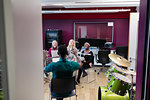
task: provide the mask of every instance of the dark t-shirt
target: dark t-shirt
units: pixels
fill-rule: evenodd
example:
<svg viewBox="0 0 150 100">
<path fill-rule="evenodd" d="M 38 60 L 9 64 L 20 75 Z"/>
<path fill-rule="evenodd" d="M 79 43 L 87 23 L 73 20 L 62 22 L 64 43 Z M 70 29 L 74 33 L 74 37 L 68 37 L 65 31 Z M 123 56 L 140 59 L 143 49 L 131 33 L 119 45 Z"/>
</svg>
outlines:
<svg viewBox="0 0 150 100">
<path fill-rule="evenodd" d="M 88 63 L 88 64 L 92 62 L 93 62 L 93 52 L 91 51 L 90 50 L 88 54 L 84 54 L 86 53 L 84 51 L 80 52 L 82 53 L 81 56 L 85 58 L 86 63 Z"/>
<path fill-rule="evenodd" d="M 80 66 L 77 62 L 69 61 L 66 59 L 62 60 L 64 59 L 61 59 L 57 62 L 53 62 L 45 67 L 45 71 L 48 72 L 52 72 L 53 76 L 53 78 L 71 78 L 72 76 L 74 71 L 80 68 Z"/>
<path fill-rule="evenodd" d="M 57 62 L 53 62 L 45 67 L 45 71 L 48 72 L 52 72 L 53 76 L 51 77 L 56 78 L 71 78 L 73 76 L 73 72 L 78 69 L 80 68 L 80 66 L 77 62 L 69 61 L 66 59 L 61 59 Z M 71 93 L 62 94 L 58 94 L 53 92 L 51 93 L 55 96 L 64 96 L 64 97 L 69 95 Z"/>
</svg>

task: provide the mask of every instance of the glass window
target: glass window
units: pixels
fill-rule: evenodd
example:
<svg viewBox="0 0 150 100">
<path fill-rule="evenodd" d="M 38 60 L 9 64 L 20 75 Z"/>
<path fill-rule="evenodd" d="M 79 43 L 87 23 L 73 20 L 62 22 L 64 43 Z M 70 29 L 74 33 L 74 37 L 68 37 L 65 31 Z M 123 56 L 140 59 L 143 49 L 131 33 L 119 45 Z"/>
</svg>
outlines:
<svg viewBox="0 0 150 100">
<path fill-rule="evenodd" d="M 100 22 L 96 23 L 92 22 L 88 23 L 90 22 L 85 23 L 87 22 L 76 22 L 75 25 L 75 35 L 74 33 L 75 37 L 75 41 L 78 41 L 79 38 L 85 38 L 100 39 L 106 39 L 107 42 L 113 42 L 113 22 Z"/>
</svg>

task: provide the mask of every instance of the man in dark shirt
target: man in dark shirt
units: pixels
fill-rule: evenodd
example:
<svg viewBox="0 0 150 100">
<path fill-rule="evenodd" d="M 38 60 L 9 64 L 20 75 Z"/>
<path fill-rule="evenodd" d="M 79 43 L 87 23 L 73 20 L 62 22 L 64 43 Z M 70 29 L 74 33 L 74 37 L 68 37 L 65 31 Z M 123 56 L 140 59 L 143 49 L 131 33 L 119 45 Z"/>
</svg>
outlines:
<svg viewBox="0 0 150 100">
<path fill-rule="evenodd" d="M 67 49 L 65 45 L 61 45 L 61 47 L 60 45 L 58 49 L 58 53 L 60 57 L 60 58 L 58 62 L 53 62 L 45 67 L 45 72 L 52 72 L 52 78 L 71 78 L 73 76 L 73 72 L 78 69 L 81 68 L 79 67 L 83 65 L 80 63 L 80 65 L 77 63 L 72 61 L 68 61 L 66 58 L 67 54 L 68 54 Z M 53 95 L 58 96 L 65 96 L 69 95 L 69 93 L 61 95 L 56 93 L 52 92 Z M 58 98 L 60 99 L 56 99 L 59 100 L 63 100 L 63 98 Z"/>
</svg>

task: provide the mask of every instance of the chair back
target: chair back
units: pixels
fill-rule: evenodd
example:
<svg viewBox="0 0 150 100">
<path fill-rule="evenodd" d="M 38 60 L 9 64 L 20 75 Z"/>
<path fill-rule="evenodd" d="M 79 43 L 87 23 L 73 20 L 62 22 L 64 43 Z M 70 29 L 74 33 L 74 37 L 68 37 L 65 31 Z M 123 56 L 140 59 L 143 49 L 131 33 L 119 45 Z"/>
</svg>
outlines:
<svg viewBox="0 0 150 100">
<path fill-rule="evenodd" d="M 106 65 L 104 64 L 109 63 L 109 59 L 108 55 L 110 54 L 110 50 L 108 49 L 102 49 L 104 50 L 99 50 L 98 53 L 98 62 L 101 63 L 103 64 L 101 65 Z"/>
<path fill-rule="evenodd" d="M 56 78 L 57 79 L 52 79 L 51 82 L 51 92 L 54 92 L 59 94 L 63 94 L 71 92 L 75 89 L 75 77 L 73 77 L 71 78 L 58 79 Z"/>
</svg>

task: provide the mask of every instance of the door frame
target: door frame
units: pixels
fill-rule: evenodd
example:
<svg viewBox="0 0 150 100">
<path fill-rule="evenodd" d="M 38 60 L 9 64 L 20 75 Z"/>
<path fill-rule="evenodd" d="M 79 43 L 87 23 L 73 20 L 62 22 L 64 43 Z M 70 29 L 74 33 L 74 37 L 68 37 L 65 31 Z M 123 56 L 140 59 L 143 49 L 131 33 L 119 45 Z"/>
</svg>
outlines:
<svg viewBox="0 0 150 100">
<path fill-rule="evenodd" d="M 149 17 L 148 13 L 149 9 L 148 10 L 149 6 L 149 0 L 140 0 L 140 11 L 139 22 L 138 39 L 138 44 L 137 61 L 137 68 L 136 85 L 136 91 L 135 100 L 147 100 L 145 99 L 146 95 L 145 95 L 147 91 L 146 90 L 147 86 L 146 85 L 147 81 L 147 77 L 148 61 L 149 43 Z"/>
<path fill-rule="evenodd" d="M 7 66 L 6 50 L 6 44 L 5 33 L 5 29 L 4 14 L 4 4 L 3 0 L 0 0 L 0 16 L 1 14 L 0 19 L 0 53 L 1 51 L 0 55 L 2 62 L 1 61 L 2 75 L 2 86 L 3 90 L 2 88 L 3 94 L 3 100 L 9 100 L 9 96 L 8 81 Z"/>
</svg>

